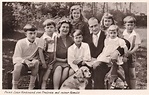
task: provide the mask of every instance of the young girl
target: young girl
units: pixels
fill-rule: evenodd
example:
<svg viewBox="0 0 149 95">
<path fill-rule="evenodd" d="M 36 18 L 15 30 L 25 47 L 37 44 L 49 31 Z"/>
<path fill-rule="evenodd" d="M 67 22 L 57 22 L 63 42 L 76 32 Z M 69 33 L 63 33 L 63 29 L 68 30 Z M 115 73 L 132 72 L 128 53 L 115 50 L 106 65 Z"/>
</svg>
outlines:
<svg viewBox="0 0 149 95">
<path fill-rule="evenodd" d="M 115 25 L 115 21 L 113 17 L 114 16 L 109 13 L 104 13 L 103 17 L 102 18 L 100 23 L 101 29 L 101 30 L 105 32 L 106 36 L 107 34 L 106 32 L 107 30 L 111 25 Z"/>
<path fill-rule="evenodd" d="M 82 14 L 82 10 L 80 6 L 79 5 L 75 5 L 71 7 L 70 10 L 70 20 L 73 28 L 71 33 L 71 37 L 73 33 L 72 32 L 76 29 L 80 29 L 83 33 L 83 41 L 86 41 L 90 33 L 89 32 L 88 25 L 87 24 L 87 20 Z"/>
<path fill-rule="evenodd" d="M 96 64 L 95 62 L 93 65 L 94 70 L 101 62 L 102 62 L 108 65 L 109 66 L 113 65 L 113 66 L 110 73 L 111 73 L 112 80 L 114 83 L 117 78 L 119 73 L 117 75 L 118 66 L 117 64 L 121 62 L 122 65 L 122 59 L 119 55 L 118 58 L 115 60 L 111 60 L 111 54 L 115 52 L 116 49 L 120 46 L 122 49 L 123 47 L 125 52 L 128 50 L 126 44 L 124 40 L 118 37 L 118 33 L 119 29 L 117 25 L 111 25 L 108 29 L 107 34 L 108 32 L 109 37 L 106 38 L 104 44 L 105 46 L 102 52 L 97 58 Z M 121 78 L 124 82 L 125 84 L 125 80 L 122 76 Z M 110 64 L 111 63 L 113 64 Z"/>
</svg>

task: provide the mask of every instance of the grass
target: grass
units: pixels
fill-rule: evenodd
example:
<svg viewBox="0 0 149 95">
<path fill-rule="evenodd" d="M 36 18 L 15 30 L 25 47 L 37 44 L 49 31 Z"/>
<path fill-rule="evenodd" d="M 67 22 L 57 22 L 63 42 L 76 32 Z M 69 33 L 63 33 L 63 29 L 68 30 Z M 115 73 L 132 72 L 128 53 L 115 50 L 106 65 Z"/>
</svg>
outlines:
<svg viewBox="0 0 149 95">
<path fill-rule="evenodd" d="M 137 28 L 136 30 L 139 34 L 142 40 L 142 42 L 141 46 L 136 53 L 137 60 L 136 64 L 136 68 L 137 84 L 137 89 L 147 89 L 147 29 L 145 28 Z M 3 69 L 3 74 L 2 78 L 3 82 L 2 87 L 3 89 L 7 89 L 7 84 L 8 86 L 7 80 L 8 80 L 7 76 L 7 72 L 10 70 L 12 70 L 13 66 L 12 61 L 12 57 L 16 42 L 17 42 L 17 40 L 22 38 L 25 37 L 24 34 L 17 32 L 15 32 L 11 37 L 7 38 L 3 38 L 2 47 L 2 59 L 3 63 L 2 66 L 4 70 Z M 40 35 L 42 34 L 38 34 L 38 37 L 42 36 Z"/>
</svg>

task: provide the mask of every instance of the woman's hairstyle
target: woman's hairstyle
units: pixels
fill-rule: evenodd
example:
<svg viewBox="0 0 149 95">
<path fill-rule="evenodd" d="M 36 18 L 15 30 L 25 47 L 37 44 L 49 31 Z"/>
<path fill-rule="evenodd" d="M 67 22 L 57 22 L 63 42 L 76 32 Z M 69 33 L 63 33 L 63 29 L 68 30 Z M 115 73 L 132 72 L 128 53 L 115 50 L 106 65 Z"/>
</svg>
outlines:
<svg viewBox="0 0 149 95">
<path fill-rule="evenodd" d="M 80 12 L 80 20 L 82 21 L 86 20 L 84 16 L 82 14 L 82 9 L 80 5 L 73 5 L 70 9 L 70 19 L 74 20 L 73 19 L 73 18 L 72 14 L 73 10 L 79 10 Z"/>
<path fill-rule="evenodd" d="M 107 27 L 104 26 L 104 19 L 106 18 L 107 19 L 111 19 L 112 20 L 112 24 L 110 25 L 115 25 L 116 23 L 112 14 L 108 13 L 104 13 L 103 17 L 101 19 L 100 23 L 101 29 L 105 30 Z"/>
<path fill-rule="evenodd" d="M 65 23 L 69 25 L 69 33 L 67 34 L 70 34 L 72 30 L 72 24 L 71 24 L 69 19 L 68 18 L 64 18 L 60 20 L 57 25 L 58 33 L 60 33 L 59 29 L 60 29 L 63 23 Z"/>
</svg>

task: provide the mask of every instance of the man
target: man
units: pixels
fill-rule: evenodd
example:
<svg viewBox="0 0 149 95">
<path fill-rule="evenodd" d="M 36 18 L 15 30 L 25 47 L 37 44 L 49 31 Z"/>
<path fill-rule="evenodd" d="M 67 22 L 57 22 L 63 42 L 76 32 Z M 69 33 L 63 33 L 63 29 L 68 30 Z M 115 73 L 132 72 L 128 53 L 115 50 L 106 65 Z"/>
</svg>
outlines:
<svg viewBox="0 0 149 95">
<path fill-rule="evenodd" d="M 106 37 L 105 33 L 102 31 L 101 31 L 99 22 L 98 21 L 95 17 L 91 17 L 88 21 L 89 29 L 91 34 L 90 35 L 88 38 L 88 40 L 86 41 L 89 45 L 91 54 L 92 60 L 96 60 L 96 59 L 98 56 L 102 51 L 104 47 L 104 41 Z M 105 88 L 104 84 L 104 80 L 105 76 L 109 71 L 111 67 L 107 67 L 109 66 L 105 63 L 101 63 L 103 64 L 98 65 L 94 71 L 93 69 L 93 75 L 94 85 L 94 89 L 103 89 Z M 124 49 L 119 47 L 118 47 L 116 51 L 111 55 L 112 59 L 116 59 L 117 58 L 120 53 L 120 55 L 124 54 Z"/>
</svg>

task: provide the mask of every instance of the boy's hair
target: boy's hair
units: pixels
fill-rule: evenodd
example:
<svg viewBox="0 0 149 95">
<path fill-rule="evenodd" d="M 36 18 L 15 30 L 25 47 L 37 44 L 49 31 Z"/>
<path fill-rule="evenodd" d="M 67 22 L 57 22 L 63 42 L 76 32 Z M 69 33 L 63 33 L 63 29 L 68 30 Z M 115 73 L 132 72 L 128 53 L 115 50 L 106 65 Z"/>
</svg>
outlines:
<svg viewBox="0 0 149 95">
<path fill-rule="evenodd" d="M 23 29 L 25 32 L 29 31 L 33 31 L 37 30 L 36 26 L 32 24 L 26 24 Z"/>
<path fill-rule="evenodd" d="M 82 35 L 83 37 L 83 34 L 81 30 L 79 29 L 75 29 L 72 35 L 74 38 L 74 33 L 76 37 L 77 36 Z"/>
<path fill-rule="evenodd" d="M 136 24 L 136 19 L 132 16 L 128 16 L 123 19 L 124 24 L 127 23 L 132 23 Z"/>
<path fill-rule="evenodd" d="M 54 25 L 52 26 L 56 27 L 56 24 L 54 20 L 50 19 L 46 19 L 43 23 L 44 28 L 46 26 Z"/>
</svg>

